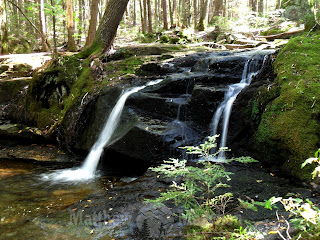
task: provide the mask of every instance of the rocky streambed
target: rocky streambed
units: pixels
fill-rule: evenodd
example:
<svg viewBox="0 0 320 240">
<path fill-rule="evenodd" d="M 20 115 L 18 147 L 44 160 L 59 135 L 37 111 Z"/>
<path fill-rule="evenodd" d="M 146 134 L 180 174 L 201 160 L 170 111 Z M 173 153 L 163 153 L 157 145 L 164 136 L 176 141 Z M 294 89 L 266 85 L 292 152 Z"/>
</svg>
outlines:
<svg viewBox="0 0 320 240">
<path fill-rule="evenodd" d="M 156 206 L 145 203 L 144 199 L 156 198 L 163 191 L 168 189 L 172 179 L 165 179 L 149 170 L 139 176 L 108 176 L 108 170 L 101 169 L 99 177 L 89 183 L 69 184 L 53 184 L 41 181 L 41 174 L 50 172 L 55 169 L 70 167 L 75 163 L 40 162 L 0 159 L 1 175 L 1 207 L 0 238 L 5 239 L 131 239 L 184 239 L 184 227 L 188 224 L 182 217 L 182 210 L 170 202 L 163 206 Z M 233 201 L 229 203 L 228 214 L 236 215 L 242 222 L 247 224 L 249 232 L 257 239 L 280 239 L 276 231 L 286 231 L 285 222 L 277 220 L 276 210 L 278 215 L 288 217 L 282 208 L 270 210 L 259 207 L 257 212 L 240 207 L 238 199 L 246 200 L 263 201 L 273 196 L 297 196 L 301 198 L 308 198 L 315 203 L 320 203 L 320 194 L 319 189 L 293 179 L 285 178 L 263 170 L 259 164 L 249 165 L 236 165 L 226 165 L 227 170 L 233 172 L 232 179 L 229 183 L 231 188 L 226 189 L 234 194 Z"/>
</svg>

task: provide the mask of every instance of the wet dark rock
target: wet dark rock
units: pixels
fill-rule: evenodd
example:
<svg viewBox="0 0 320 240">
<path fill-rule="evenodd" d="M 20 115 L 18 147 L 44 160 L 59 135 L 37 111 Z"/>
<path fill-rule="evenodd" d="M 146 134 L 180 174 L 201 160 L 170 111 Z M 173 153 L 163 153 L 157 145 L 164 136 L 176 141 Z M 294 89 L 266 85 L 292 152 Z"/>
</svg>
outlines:
<svg viewBox="0 0 320 240">
<path fill-rule="evenodd" d="M 76 230 L 88 239 L 93 239 L 98 236 L 101 238 L 127 239 L 131 240 L 140 239 L 184 239 L 184 227 L 189 223 L 182 218 L 183 211 L 179 206 L 175 206 L 172 202 L 166 202 L 160 206 L 144 202 L 145 199 L 153 199 L 159 196 L 161 192 L 168 190 L 172 180 L 179 181 L 175 179 L 169 179 L 158 177 L 156 173 L 148 170 L 144 175 L 136 178 L 132 178 L 126 177 L 113 180 L 109 187 L 105 192 L 92 194 L 86 198 L 72 205 L 68 208 L 47 216 L 38 218 L 36 222 L 48 230 L 57 226 L 61 226 L 60 231 L 70 233 L 70 227 Z M 225 192 L 232 192 L 234 201 L 228 204 L 229 213 L 237 216 L 243 224 L 251 223 L 251 230 L 260 235 L 258 239 L 278 239 L 276 235 L 269 235 L 270 231 L 275 231 L 280 230 L 283 225 L 277 218 L 277 214 L 280 216 L 288 217 L 288 213 L 279 205 L 277 209 L 270 210 L 258 206 L 258 212 L 240 207 L 237 199 L 241 199 L 245 201 L 254 201 L 263 202 L 273 196 L 288 197 L 291 192 L 298 193 L 301 197 L 313 199 L 315 204 L 319 202 L 319 195 L 314 196 L 309 186 L 304 186 L 299 182 L 278 177 L 267 172 L 261 171 L 260 165 L 247 165 L 231 164 L 226 166 L 227 171 L 233 171 L 232 180 L 227 183 L 232 187 L 220 189 L 216 194 L 221 194 Z M 93 229 L 93 236 L 88 234 Z"/>
<path fill-rule="evenodd" d="M 38 142 L 45 142 L 45 137 L 40 134 L 39 130 L 32 128 L 19 124 L 13 124 L 9 122 L 3 122 L 0 126 L 0 143 L 3 144 L 9 145 L 24 144 L 28 144 L 31 142 L 35 143 Z"/>
<path fill-rule="evenodd" d="M 126 82 L 132 82 L 135 86 L 156 79 L 163 78 L 162 82 L 144 89 L 129 96 L 127 100 L 118 126 L 107 149 L 128 157 L 128 159 L 134 159 L 137 164 L 143 166 L 160 162 L 165 159 L 184 154 L 177 148 L 187 145 L 195 145 L 202 141 L 206 136 L 211 134 L 210 129 L 212 118 L 218 106 L 223 99 L 228 84 L 240 82 L 244 67 L 248 57 L 244 55 L 233 55 L 224 52 L 196 54 L 180 58 L 181 62 L 176 59 L 165 63 L 149 63 L 140 68 L 154 75 L 145 79 L 135 78 Z M 91 111 L 86 111 L 88 119 L 84 121 L 73 121 L 73 125 L 78 126 L 80 122 L 81 128 L 73 128 L 73 140 L 68 143 L 71 150 L 75 152 L 88 151 L 97 139 L 103 125 L 117 101 L 123 89 L 131 86 L 117 85 L 107 87 L 92 99 Z M 246 148 L 245 143 L 252 133 L 247 128 L 252 128 L 250 120 L 246 121 L 246 115 L 242 115 L 240 125 L 235 123 L 230 131 L 232 133 L 230 138 L 232 142 L 241 143 L 239 149 Z M 256 93 L 254 89 L 267 83 L 257 79 L 252 88 L 253 90 L 243 94 L 239 101 L 240 113 L 245 108 L 247 103 Z M 165 73 L 160 69 L 166 64 L 176 70 L 174 74 Z M 102 161 L 107 165 L 111 163 L 106 154 Z M 71 131 L 63 130 L 66 126 L 62 129 L 65 134 Z M 166 74 L 159 78 L 160 74 Z"/>
</svg>

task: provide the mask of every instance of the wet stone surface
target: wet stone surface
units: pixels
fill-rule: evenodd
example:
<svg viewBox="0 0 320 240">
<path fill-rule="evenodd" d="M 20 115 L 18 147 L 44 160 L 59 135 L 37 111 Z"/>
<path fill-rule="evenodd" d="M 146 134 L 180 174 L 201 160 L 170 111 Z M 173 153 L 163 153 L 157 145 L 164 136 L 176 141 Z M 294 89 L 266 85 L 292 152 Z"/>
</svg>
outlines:
<svg viewBox="0 0 320 240">
<path fill-rule="evenodd" d="M 169 179 L 158 178 L 154 172 L 148 171 L 143 176 L 136 178 L 125 178 L 117 179 L 112 186 L 103 193 L 89 195 L 86 199 L 80 201 L 72 205 L 67 209 L 60 211 L 55 214 L 43 217 L 37 219 L 37 224 L 43 225 L 45 222 L 45 229 L 51 231 L 58 223 L 62 231 L 68 232 L 70 228 L 77 229 L 75 236 L 80 237 L 86 237 L 89 239 L 108 239 L 108 237 L 116 239 L 183 239 L 183 234 L 184 228 L 187 223 L 182 217 L 182 210 L 170 202 L 163 206 L 157 206 L 146 203 L 142 200 L 157 197 L 161 191 L 165 191 L 171 183 Z M 308 198 L 316 203 L 320 203 L 319 193 L 308 185 L 297 182 L 292 179 L 287 179 L 279 177 L 271 173 L 262 171 L 258 165 L 253 166 L 229 165 L 226 170 L 233 172 L 232 179 L 229 183 L 232 187 L 225 190 L 234 193 L 233 201 L 228 208 L 229 213 L 236 215 L 242 222 L 249 221 L 252 225 L 251 230 L 259 232 L 260 239 L 279 239 L 278 234 L 269 234 L 270 231 L 284 230 L 285 225 L 283 221 L 279 222 L 277 219 L 276 210 L 269 210 L 258 206 L 258 212 L 241 208 L 239 207 L 238 198 L 249 201 L 253 200 L 262 202 L 273 196 L 277 196 L 288 197 L 292 192 L 301 198 Z M 280 206 L 278 210 L 278 215 L 287 217 L 289 215 Z"/>
</svg>

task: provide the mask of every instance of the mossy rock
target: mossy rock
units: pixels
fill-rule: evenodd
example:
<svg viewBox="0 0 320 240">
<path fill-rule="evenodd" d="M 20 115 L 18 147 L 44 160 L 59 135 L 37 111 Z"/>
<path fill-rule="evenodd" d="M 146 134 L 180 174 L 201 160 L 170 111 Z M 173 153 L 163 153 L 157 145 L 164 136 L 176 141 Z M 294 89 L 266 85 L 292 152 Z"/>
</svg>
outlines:
<svg viewBox="0 0 320 240">
<path fill-rule="evenodd" d="M 285 17 L 291 20 L 296 21 L 303 21 L 305 25 L 305 28 L 307 31 L 312 28 L 315 24 L 315 18 L 313 13 L 310 8 L 309 3 L 307 0 L 291 0 L 289 1 L 282 1 L 281 6 L 282 9 L 283 7 L 286 11 L 285 12 Z"/>
<path fill-rule="evenodd" d="M 163 43 L 168 43 L 170 41 L 170 37 L 167 35 L 164 35 L 160 36 L 160 42 Z"/>
<path fill-rule="evenodd" d="M 277 76 L 276 82 L 279 86 L 279 91 L 280 95 L 277 97 L 265 107 L 258 130 L 255 136 L 256 144 L 257 149 L 262 153 L 265 159 L 279 165 L 282 165 L 284 170 L 288 171 L 293 175 L 305 180 L 311 180 L 310 174 L 311 168 L 301 170 L 301 164 L 308 158 L 314 155 L 314 152 L 320 147 L 320 96 L 319 92 L 320 86 L 320 55 L 318 54 L 320 50 L 320 35 L 311 37 L 298 37 L 290 40 L 288 44 L 281 50 L 276 60 L 274 65 Z"/>
</svg>

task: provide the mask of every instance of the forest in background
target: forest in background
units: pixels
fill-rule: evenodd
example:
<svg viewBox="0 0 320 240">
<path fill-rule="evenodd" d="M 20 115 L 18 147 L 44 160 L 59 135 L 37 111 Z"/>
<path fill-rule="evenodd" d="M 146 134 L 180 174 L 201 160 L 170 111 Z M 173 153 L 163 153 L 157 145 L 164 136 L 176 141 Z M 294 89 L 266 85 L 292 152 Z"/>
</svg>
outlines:
<svg viewBox="0 0 320 240">
<path fill-rule="evenodd" d="M 48 51 L 63 46 L 69 51 L 77 51 L 89 46 L 93 41 L 97 27 L 103 16 L 108 0 L 0 0 L 0 23 L 1 27 L 0 36 L 0 53 L 26 53 L 34 51 Z M 250 28 L 267 28 L 269 20 L 275 16 L 281 17 L 281 7 L 291 1 L 270 0 L 182 0 L 130 0 L 120 26 L 120 36 L 126 41 L 150 42 L 159 40 L 160 33 L 170 29 L 188 29 L 190 33 L 204 30 L 208 27 L 218 26 L 227 31 L 246 31 Z M 299 1 L 310 5 L 313 11 L 317 15 L 320 0 Z M 182 43 L 178 41 L 172 43 Z"/>
</svg>

